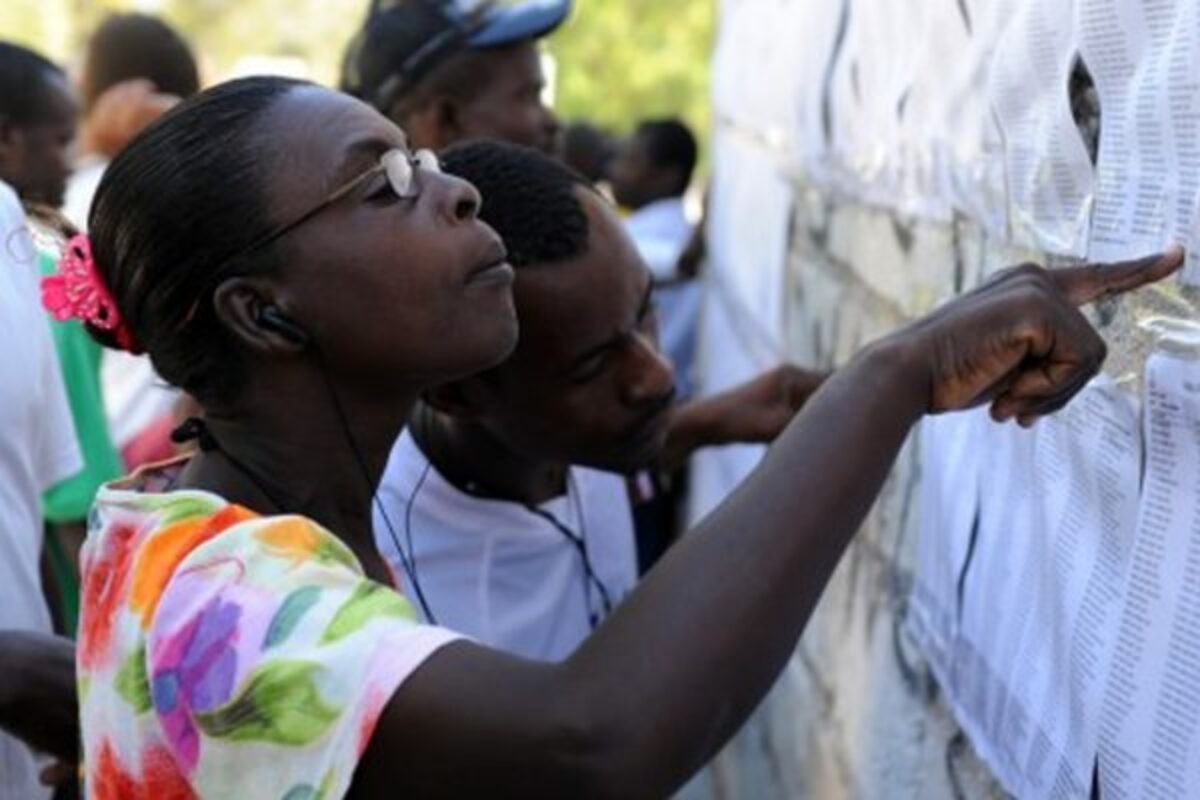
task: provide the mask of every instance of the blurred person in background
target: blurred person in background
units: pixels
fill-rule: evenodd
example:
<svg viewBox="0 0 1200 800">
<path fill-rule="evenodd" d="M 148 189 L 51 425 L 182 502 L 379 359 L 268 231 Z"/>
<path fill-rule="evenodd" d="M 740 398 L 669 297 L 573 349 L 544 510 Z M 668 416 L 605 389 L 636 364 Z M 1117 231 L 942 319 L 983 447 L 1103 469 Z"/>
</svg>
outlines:
<svg viewBox="0 0 1200 800">
<path fill-rule="evenodd" d="M 110 15 L 89 38 L 79 83 L 85 118 L 81 127 L 77 168 L 68 188 L 64 212 L 80 230 L 85 230 L 92 197 L 109 162 L 144 128 L 181 100 L 200 90 L 199 70 L 191 49 L 182 36 L 159 18 L 137 13 Z M 172 456 L 175 449 L 169 438 L 182 398 L 159 379 L 146 357 L 123 352 L 105 352 L 100 367 L 108 429 L 125 465 L 130 468 Z"/>
<path fill-rule="evenodd" d="M 0 363 L 0 629 L 48 634 L 52 626 L 39 567 L 43 543 L 41 493 L 79 470 L 81 464 L 74 430 L 45 314 L 38 308 L 37 253 L 21 203 L 58 205 L 68 172 L 67 149 L 73 137 L 75 110 L 63 71 L 31 50 L 0 42 L 0 339 L 7 345 Z M 50 796 L 37 781 L 37 766 L 31 750 L 0 733 L 0 800 L 37 800 Z"/>
<path fill-rule="evenodd" d="M 675 369 L 678 395 L 686 401 L 694 392 L 693 370 L 696 354 L 701 288 L 694 272 L 680 269 L 680 262 L 700 237 L 687 217 L 684 197 L 690 185 L 698 158 L 697 141 L 686 125 L 677 119 L 644 121 L 619 148 L 609 167 L 609 182 L 616 202 L 629 213 L 625 226 L 654 279 L 661 347 Z M 630 483 L 635 497 L 635 520 L 644 555 L 643 569 L 667 547 L 681 529 L 682 505 L 687 493 L 687 464 L 681 464 L 674 470 L 645 470 Z"/>
<path fill-rule="evenodd" d="M 693 235 L 693 226 L 686 214 L 684 197 L 691 183 L 698 157 L 697 141 L 688 127 L 676 119 L 644 121 L 620 148 L 611 163 L 608 176 L 615 199 L 620 206 L 631 212 L 626 222 L 627 228 L 659 287 L 655 298 L 660 310 L 661 336 L 664 348 L 676 370 L 681 396 L 688 397 L 691 391 L 690 375 L 695 354 L 697 316 L 699 311 L 699 287 L 690 277 L 678 274 L 677 265 Z"/>
<path fill-rule="evenodd" d="M 22 203 L 43 205 L 56 209 L 62 205 L 71 168 L 70 153 L 75 134 L 78 112 L 77 105 L 65 74 L 57 65 L 28 49 L 11 43 L 0 42 L 0 177 L 16 192 Z"/>
<path fill-rule="evenodd" d="M 181 36 L 160 19 L 142 14 L 114 14 L 103 21 L 89 39 L 79 79 L 79 96 L 83 103 L 84 118 L 79 133 L 79 157 L 67 193 L 64 212 L 79 229 L 86 229 L 92 197 L 108 163 L 140 131 L 183 97 L 194 95 L 200 88 L 199 72 L 191 49 Z"/>
<path fill-rule="evenodd" d="M 68 191 L 64 211 L 76 226 L 85 230 L 92 197 L 107 164 L 137 133 L 181 99 L 197 92 L 200 84 L 197 64 L 187 43 L 177 32 L 158 18 L 141 13 L 111 15 L 97 28 L 88 41 L 79 82 L 84 118 L 80 129 L 79 157 Z"/>
<path fill-rule="evenodd" d="M 583 120 L 576 120 L 565 127 L 561 138 L 560 157 L 569 166 L 595 185 L 607 181 L 610 164 L 617 151 L 617 142 L 610 133 L 591 123 Z"/>
<path fill-rule="evenodd" d="M 552 153 L 556 148 L 561 124 L 542 100 L 546 86 L 538 40 L 556 30 L 571 12 L 572 0 L 544 0 L 500 4 L 485 2 L 466 4 L 449 0 L 373 0 L 363 27 L 351 43 L 344 58 L 341 89 L 370 104 L 402 128 L 412 146 L 439 150 L 464 139 L 497 138 Z"/>
<path fill-rule="evenodd" d="M 33 247 L 29 266 L 52 273 L 62 238 L 57 234 L 61 219 L 54 210 L 61 202 L 70 168 L 69 150 L 76 134 L 76 104 L 63 70 L 32 51 L 14 45 L 0 44 L 0 178 L 14 188 L 19 200 L 29 210 Z M 78 568 L 74 555 L 82 541 L 84 519 L 99 483 L 117 476 L 121 468 L 109 438 L 100 400 L 98 370 L 99 349 L 78 325 L 53 327 L 53 344 L 67 392 L 84 469 L 46 491 L 42 510 L 48 526 L 44 540 L 43 585 L 57 631 L 72 633 L 78 604 Z"/>
</svg>

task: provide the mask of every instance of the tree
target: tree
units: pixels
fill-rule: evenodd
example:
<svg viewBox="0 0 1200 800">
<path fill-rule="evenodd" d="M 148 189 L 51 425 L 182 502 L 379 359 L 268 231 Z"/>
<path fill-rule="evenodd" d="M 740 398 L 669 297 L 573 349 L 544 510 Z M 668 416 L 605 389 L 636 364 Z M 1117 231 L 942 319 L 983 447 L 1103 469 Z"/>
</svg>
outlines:
<svg viewBox="0 0 1200 800">
<path fill-rule="evenodd" d="M 548 40 L 548 48 L 557 61 L 557 106 L 564 119 L 586 118 L 591 122 L 625 132 L 647 116 L 680 116 L 703 138 L 709 127 L 709 67 L 713 48 L 716 10 L 714 0 L 622 0 L 579 0 L 571 20 Z"/>
</svg>

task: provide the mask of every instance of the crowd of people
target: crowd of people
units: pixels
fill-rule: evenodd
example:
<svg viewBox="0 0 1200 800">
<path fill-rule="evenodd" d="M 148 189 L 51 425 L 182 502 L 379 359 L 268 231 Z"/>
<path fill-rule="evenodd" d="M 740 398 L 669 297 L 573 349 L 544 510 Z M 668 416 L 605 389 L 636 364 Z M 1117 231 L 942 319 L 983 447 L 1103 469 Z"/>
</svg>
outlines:
<svg viewBox="0 0 1200 800">
<path fill-rule="evenodd" d="M 37 798 L 79 789 L 92 798 L 320 798 L 496 792 L 526 796 L 665 796 L 681 785 L 738 729 L 786 662 L 829 575 L 870 505 L 909 429 L 922 415 L 990 403 L 994 418 L 1028 423 L 1061 407 L 1102 365 L 1105 345 L 1075 307 L 1164 277 L 1180 265 L 1181 253 L 1051 272 L 1025 264 L 867 348 L 833 374 L 784 364 L 722 395 L 699 396 L 694 374 L 705 238 L 685 209 L 699 154 L 695 136 L 677 119 L 648 119 L 622 140 L 583 122 L 563 128 L 545 101 L 540 43 L 569 17 L 570 0 L 502 4 L 396 0 L 374 3 L 346 53 L 339 88 L 265 75 L 205 87 L 188 43 L 161 20 L 134 13 L 110 18 L 93 34 L 77 80 L 31 50 L 0 42 L 0 329 L 11 341 L 0 364 L 0 768 L 0 798 Z M 735 442 L 775 442 L 759 468 L 709 517 L 684 534 L 675 513 L 695 450 Z"/>
</svg>

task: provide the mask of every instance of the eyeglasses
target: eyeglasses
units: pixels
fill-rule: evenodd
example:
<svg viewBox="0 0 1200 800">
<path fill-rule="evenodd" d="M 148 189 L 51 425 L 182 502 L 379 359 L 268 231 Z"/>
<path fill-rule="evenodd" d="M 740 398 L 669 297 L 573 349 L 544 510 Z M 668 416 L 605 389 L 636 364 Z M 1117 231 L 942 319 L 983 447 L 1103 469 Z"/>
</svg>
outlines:
<svg viewBox="0 0 1200 800">
<path fill-rule="evenodd" d="M 231 264 L 263 248 L 312 219 L 326 209 L 350 195 L 381 175 L 385 176 L 391 191 L 400 199 L 416 199 L 422 191 L 420 172 L 442 174 L 440 161 L 432 151 L 424 149 L 412 153 L 398 147 L 383 153 L 378 164 L 334 190 L 320 203 L 294 219 L 278 226 L 225 260 L 226 264 Z M 185 326 L 193 320 L 206 293 L 202 293 L 191 306 L 179 326 Z M 217 274 L 217 281 L 225 275 Z"/>
<path fill-rule="evenodd" d="M 405 150 L 397 148 L 389 150 L 382 155 L 378 164 L 336 189 L 323 201 L 294 219 L 276 227 L 233 256 L 229 261 L 235 261 L 268 245 L 307 222 L 329 207 L 350 195 L 380 175 L 385 175 L 392 192 L 400 199 L 416 199 L 421 193 L 420 171 L 438 174 L 442 172 L 439 160 L 432 151 L 424 149 L 411 153 Z"/>
</svg>

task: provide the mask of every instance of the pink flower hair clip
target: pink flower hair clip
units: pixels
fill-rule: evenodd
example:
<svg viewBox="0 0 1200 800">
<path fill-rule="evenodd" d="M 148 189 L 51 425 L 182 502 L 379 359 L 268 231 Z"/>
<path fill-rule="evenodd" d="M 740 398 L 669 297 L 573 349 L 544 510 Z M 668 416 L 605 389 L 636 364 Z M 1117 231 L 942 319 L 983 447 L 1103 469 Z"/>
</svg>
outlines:
<svg viewBox="0 0 1200 800">
<path fill-rule="evenodd" d="M 112 332 L 118 347 L 131 352 L 139 352 L 131 332 L 121 316 L 115 302 L 97 271 L 91 250 L 90 241 L 86 234 L 78 234 L 69 240 L 59 261 L 57 274 L 41 279 L 42 305 L 59 321 L 78 319 L 98 329 Z"/>
</svg>

